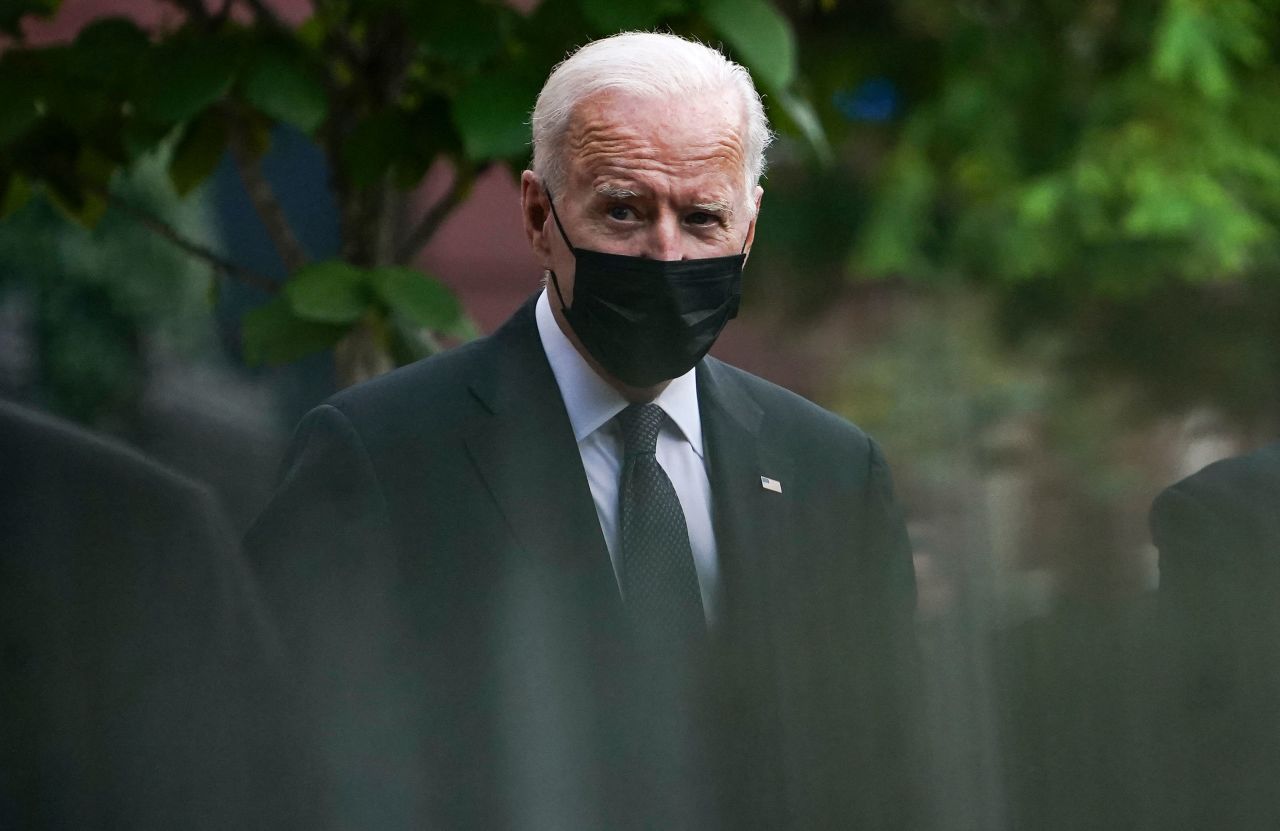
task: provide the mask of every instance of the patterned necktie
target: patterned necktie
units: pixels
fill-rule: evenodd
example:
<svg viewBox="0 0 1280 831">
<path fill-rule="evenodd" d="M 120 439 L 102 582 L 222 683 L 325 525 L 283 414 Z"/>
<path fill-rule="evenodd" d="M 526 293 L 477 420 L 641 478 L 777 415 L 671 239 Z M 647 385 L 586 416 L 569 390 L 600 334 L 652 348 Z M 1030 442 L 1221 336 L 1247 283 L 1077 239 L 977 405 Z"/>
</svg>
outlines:
<svg viewBox="0 0 1280 831">
<path fill-rule="evenodd" d="M 623 597 L 630 614 L 642 634 L 664 641 L 696 638 L 705 632 L 705 617 L 684 514 L 672 483 L 655 457 L 656 441 L 666 413 L 656 404 L 631 404 L 618 417 L 623 430 L 624 456 L 619 492 L 619 537 L 622 551 Z"/>
</svg>

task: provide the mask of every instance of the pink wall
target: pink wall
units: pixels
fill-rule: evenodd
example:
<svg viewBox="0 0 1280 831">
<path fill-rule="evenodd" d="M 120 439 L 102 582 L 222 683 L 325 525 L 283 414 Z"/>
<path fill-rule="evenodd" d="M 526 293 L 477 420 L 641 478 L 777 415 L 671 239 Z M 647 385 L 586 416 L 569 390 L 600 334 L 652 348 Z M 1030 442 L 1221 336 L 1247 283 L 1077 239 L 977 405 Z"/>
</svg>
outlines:
<svg viewBox="0 0 1280 831">
<path fill-rule="evenodd" d="M 157 0 L 64 0 L 56 16 L 49 20 L 28 20 L 23 28 L 31 43 L 40 44 L 69 40 L 87 23 L 98 18 L 112 16 L 128 17 L 144 27 L 162 30 L 180 25 L 185 16 L 171 4 Z M 310 16 L 312 9 L 309 0 L 267 0 L 267 4 L 286 22 L 296 25 Z M 205 0 L 207 8 L 219 9 L 223 4 L 210 0 Z"/>
</svg>

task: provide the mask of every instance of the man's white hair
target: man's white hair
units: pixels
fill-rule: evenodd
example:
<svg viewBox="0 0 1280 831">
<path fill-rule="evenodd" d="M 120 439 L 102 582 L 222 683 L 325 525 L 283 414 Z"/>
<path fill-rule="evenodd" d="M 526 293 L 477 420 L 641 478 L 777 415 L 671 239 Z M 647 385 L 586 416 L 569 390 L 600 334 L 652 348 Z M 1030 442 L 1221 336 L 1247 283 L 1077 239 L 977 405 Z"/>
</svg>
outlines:
<svg viewBox="0 0 1280 831">
<path fill-rule="evenodd" d="M 715 101 L 737 97 L 743 114 L 742 137 L 745 151 L 744 168 L 745 193 L 755 209 L 750 196 L 763 174 L 765 165 L 764 151 L 773 139 L 760 97 L 747 70 L 711 47 L 670 34 L 639 32 L 628 32 L 591 42 L 571 54 L 553 70 L 539 94 L 531 119 L 533 154 L 532 169 L 555 193 L 563 190 L 567 180 L 565 142 L 575 106 L 604 89 L 645 97 L 709 97 Z"/>
</svg>

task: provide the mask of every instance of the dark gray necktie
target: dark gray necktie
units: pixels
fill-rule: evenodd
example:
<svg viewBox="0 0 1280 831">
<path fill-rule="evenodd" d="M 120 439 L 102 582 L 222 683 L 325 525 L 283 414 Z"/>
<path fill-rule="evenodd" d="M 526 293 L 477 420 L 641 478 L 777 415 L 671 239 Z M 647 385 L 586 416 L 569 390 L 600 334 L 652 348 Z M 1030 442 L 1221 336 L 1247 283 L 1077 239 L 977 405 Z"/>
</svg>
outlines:
<svg viewBox="0 0 1280 831">
<path fill-rule="evenodd" d="M 657 437 L 666 415 L 657 404 L 631 404 L 618 417 L 623 431 L 624 457 L 619 490 L 619 538 L 621 549 L 623 597 L 630 615 L 642 633 L 662 640 L 695 637 L 705 632 L 705 620 L 686 522 L 676 491 L 655 456 Z"/>
</svg>

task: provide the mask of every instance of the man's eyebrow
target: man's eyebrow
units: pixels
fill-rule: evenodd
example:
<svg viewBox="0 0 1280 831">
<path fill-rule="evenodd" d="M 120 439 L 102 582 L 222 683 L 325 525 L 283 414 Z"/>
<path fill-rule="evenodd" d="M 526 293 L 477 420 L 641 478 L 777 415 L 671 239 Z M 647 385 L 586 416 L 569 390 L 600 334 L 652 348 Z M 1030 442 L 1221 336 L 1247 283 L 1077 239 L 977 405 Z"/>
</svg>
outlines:
<svg viewBox="0 0 1280 831">
<path fill-rule="evenodd" d="M 607 184 L 596 187 L 596 193 L 606 198 L 623 200 L 637 197 L 639 194 L 635 191 L 627 188 Z"/>
<path fill-rule="evenodd" d="M 626 200 L 642 196 L 638 191 L 622 186 L 606 184 L 595 187 L 596 194 L 607 199 Z M 691 207 L 697 210 L 729 216 L 733 216 L 734 210 L 730 201 L 717 199 L 704 202 L 693 203 Z"/>
<path fill-rule="evenodd" d="M 698 210 L 707 212 L 727 215 L 731 216 L 734 212 L 730 202 L 722 200 L 713 200 L 713 201 L 701 203 L 696 203 L 692 206 Z"/>
</svg>

